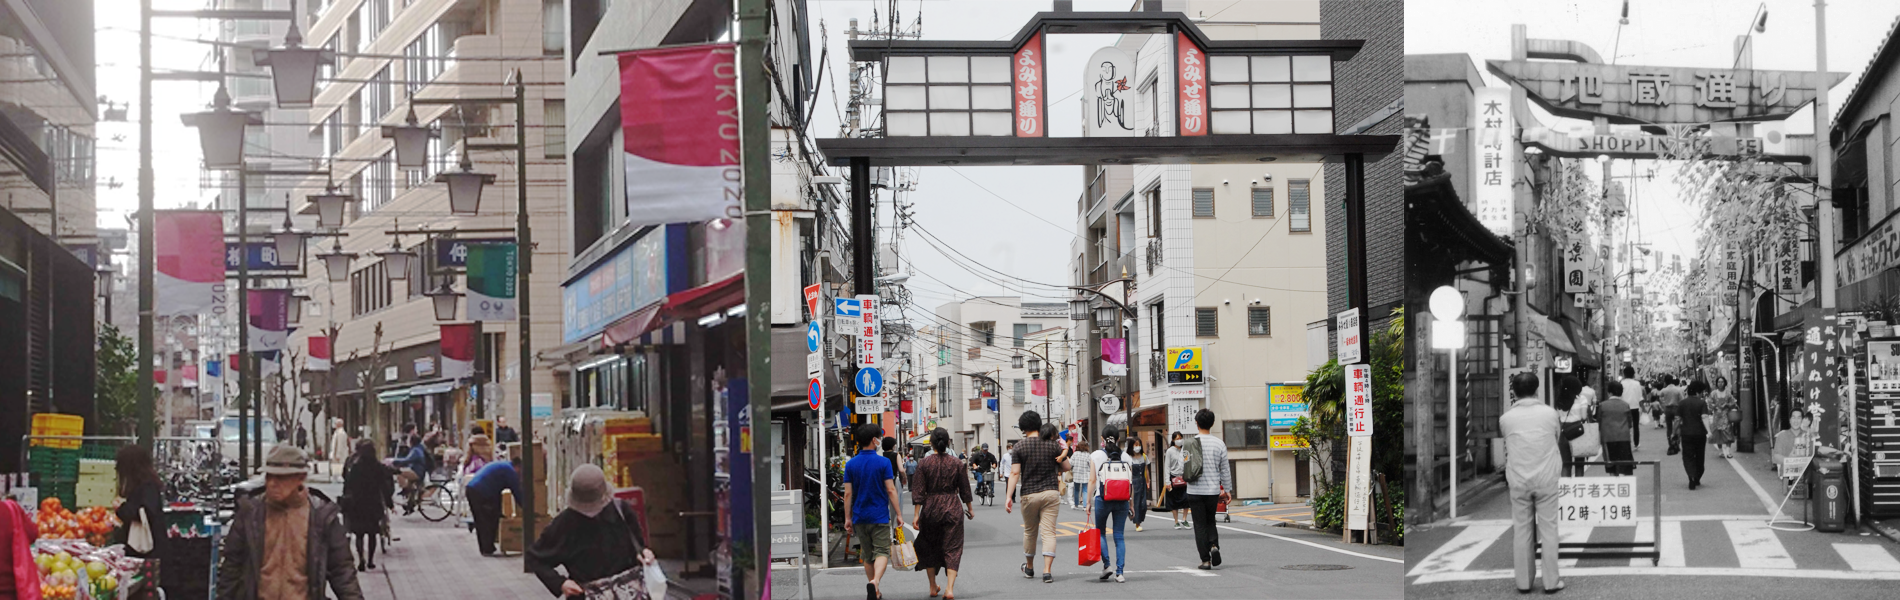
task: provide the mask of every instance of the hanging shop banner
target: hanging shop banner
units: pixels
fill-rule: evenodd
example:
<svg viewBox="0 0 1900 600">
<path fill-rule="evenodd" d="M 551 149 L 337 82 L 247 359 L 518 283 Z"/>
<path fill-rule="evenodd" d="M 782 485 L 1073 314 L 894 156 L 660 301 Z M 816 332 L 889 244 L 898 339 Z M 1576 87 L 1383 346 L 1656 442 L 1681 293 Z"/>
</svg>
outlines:
<svg viewBox="0 0 1900 600">
<path fill-rule="evenodd" d="M 1111 46 L 1098 49 L 1083 66 L 1081 79 L 1085 84 L 1086 100 L 1083 104 L 1083 137 L 1134 137 L 1141 128 L 1129 110 L 1135 105 L 1130 100 L 1134 94 L 1130 81 L 1135 71 L 1133 58 L 1124 50 Z"/>
<path fill-rule="evenodd" d="M 1101 342 L 1102 371 L 1105 376 L 1127 376 L 1127 360 L 1125 339 L 1119 338 L 1103 338 Z"/>
<path fill-rule="evenodd" d="M 471 245 L 497 243 L 512 244 L 515 240 L 511 237 L 503 238 L 449 238 L 437 239 L 434 244 L 437 266 L 458 268 L 466 266 L 468 249 Z"/>
<path fill-rule="evenodd" d="M 1046 397 L 1048 394 L 1047 380 L 1041 379 L 1031 379 L 1030 392 L 1032 397 Z"/>
<path fill-rule="evenodd" d="M 571 280 L 562 287 L 563 343 L 572 343 L 596 334 L 622 318 L 650 305 L 666 296 L 666 237 L 661 230 L 654 230 L 614 252 L 611 257 L 596 263 L 579 277 Z"/>
<path fill-rule="evenodd" d="M 1563 284 L 1564 292 L 1573 294 L 1586 293 L 1589 289 L 1585 280 L 1588 269 L 1584 242 L 1580 239 L 1567 240 L 1563 247 L 1564 271 Z"/>
<path fill-rule="evenodd" d="M 249 334 L 249 350 L 254 353 L 258 353 L 285 350 L 288 331 L 288 306 L 291 290 L 285 289 L 248 290 L 248 317 L 250 321 Z"/>
<path fill-rule="evenodd" d="M 624 140 L 627 213 L 632 226 L 742 218 L 739 120 L 736 95 L 738 84 L 735 44 L 716 44 L 634 51 L 619 54 L 621 94 L 620 107 Z"/>
<path fill-rule="evenodd" d="M 1513 118 L 1511 112 L 1511 92 L 1509 88 L 1486 88 L 1476 88 L 1473 93 L 1472 121 L 1469 125 L 1474 133 L 1472 137 L 1472 159 L 1475 215 L 1484 226 L 1496 233 L 1509 234 L 1511 230 L 1513 200 L 1514 160 L 1515 153 L 1512 144 Z"/>
<path fill-rule="evenodd" d="M 1012 63 L 1012 94 L 1015 126 L 1014 137 L 1044 137 L 1046 128 L 1045 63 L 1043 34 L 1039 32 L 1032 35 L 1024 45 L 1014 53 Z"/>
<path fill-rule="evenodd" d="M 471 245 L 468 250 L 467 267 L 467 296 L 469 319 L 475 321 L 501 321 L 517 319 L 516 303 L 517 291 L 517 258 L 516 247 L 513 243 Z"/>
<path fill-rule="evenodd" d="M 1269 427 L 1292 427 L 1300 417 L 1309 416 L 1309 407 L 1303 397 L 1304 383 L 1267 383 Z"/>
<path fill-rule="evenodd" d="M 1177 80 L 1178 84 L 1176 105 L 1179 109 L 1177 136 L 1204 136 L 1208 134 L 1206 59 L 1205 51 L 1185 32 L 1177 32 L 1175 38 Z"/>
<path fill-rule="evenodd" d="M 155 252 L 155 311 L 158 316 L 187 316 L 223 310 L 225 270 L 224 266 L 223 217 L 219 211 L 159 210 L 154 213 L 155 236 L 153 240 Z"/>
<path fill-rule="evenodd" d="M 307 356 L 306 371 L 331 371 L 332 353 L 330 339 L 326 336 L 310 336 L 307 340 Z"/>
<path fill-rule="evenodd" d="M 476 325 L 471 323 L 440 325 L 440 352 L 442 360 L 441 376 L 453 379 L 472 376 L 474 372 L 475 349 L 477 336 Z"/>
</svg>

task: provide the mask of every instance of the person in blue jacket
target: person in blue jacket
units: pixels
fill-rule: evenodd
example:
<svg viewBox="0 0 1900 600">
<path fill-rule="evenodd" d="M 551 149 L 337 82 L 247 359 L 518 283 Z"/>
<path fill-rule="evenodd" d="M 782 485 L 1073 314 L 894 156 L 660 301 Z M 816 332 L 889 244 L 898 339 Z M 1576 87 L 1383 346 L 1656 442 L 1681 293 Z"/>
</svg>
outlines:
<svg viewBox="0 0 1900 600">
<path fill-rule="evenodd" d="M 422 482 L 427 481 L 427 475 L 433 468 L 431 457 L 431 449 L 427 443 L 419 443 L 409 447 L 407 453 L 403 456 L 392 460 L 391 465 L 402 470 L 398 475 L 400 488 L 407 499 L 404 509 L 404 515 L 413 514 L 419 504 Z"/>
<path fill-rule="evenodd" d="M 479 552 L 484 556 L 490 556 L 496 553 L 496 539 L 501 514 L 503 489 L 512 491 L 517 501 L 524 498 L 520 478 L 511 460 L 497 460 L 482 467 L 466 484 L 466 493 L 475 526 Z"/>
</svg>

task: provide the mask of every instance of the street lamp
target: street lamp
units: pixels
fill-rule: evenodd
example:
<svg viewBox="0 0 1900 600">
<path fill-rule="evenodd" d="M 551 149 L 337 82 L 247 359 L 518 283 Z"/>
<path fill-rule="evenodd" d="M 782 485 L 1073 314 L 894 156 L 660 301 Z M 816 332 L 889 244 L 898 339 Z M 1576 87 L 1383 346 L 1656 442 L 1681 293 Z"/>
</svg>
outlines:
<svg viewBox="0 0 1900 600">
<path fill-rule="evenodd" d="M 1118 307 L 1105 304 L 1094 309 L 1095 320 L 1096 324 L 1099 328 L 1113 328 L 1117 323 L 1121 312 Z"/>
<path fill-rule="evenodd" d="M 431 297 L 437 321 L 450 321 L 455 320 L 459 301 L 463 294 L 454 290 L 449 280 L 444 278 L 436 289 L 424 294 Z"/>
<path fill-rule="evenodd" d="M 335 230 L 343 226 L 344 212 L 347 205 L 355 201 L 355 197 L 341 192 L 339 186 L 331 185 L 326 187 L 324 193 L 307 196 L 308 200 L 315 205 L 317 210 L 319 227 Z"/>
<path fill-rule="evenodd" d="M 409 261 L 415 257 L 415 253 L 401 248 L 399 236 L 392 236 L 392 244 L 389 249 L 374 252 L 384 260 L 388 279 L 395 280 L 406 280 L 410 267 Z M 400 230 L 399 220 L 395 227 Z"/>
<path fill-rule="evenodd" d="M 1068 301 L 1070 314 L 1070 319 L 1078 321 L 1084 321 L 1089 320 L 1091 312 L 1091 300 L 1087 298 L 1075 298 Z"/>
<path fill-rule="evenodd" d="M 300 324 L 304 303 L 311 300 L 311 296 L 299 290 L 291 293 L 288 305 L 287 316 L 288 325 L 295 326 Z"/>
<path fill-rule="evenodd" d="M 335 241 L 331 252 L 318 254 L 317 257 L 325 262 L 329 281 L 334 282 L 343 282 L 348 280 L 350 272 L 350 263 L 359 254 L 351 252 L 345 252 L 341 246 L 340 238 Z"/>
<path fill-rule="evenodd" d="M 483 186 L 494 183 L 496 175 L 473 171 L 468 150 L 465 146 L 462 152 L 458 171 L 443 172 L 436 176 L 435 182 L 447 184 L 451 213 L 457 215 L 475 215 L 478 211 Z"/>
<path fill-rule="evenodd" d="M 198 128 L 200 137 L 204 166 L 208 169 L 237 169 L 241 167 L 246 125 L 263 125 L 261 117 L 255 113 L 230 109 L 230 96 L 221 84 L 214 94 L 212 109 L 208 111 L 181 115 L 184 125 Z"/>
<path fill-rule="evenodd" d="M 280 229 L 272 229 L 272 235 L 278 258 L 279 265 L 301 265 L 306 243 L 305 239 L 308 232 L 296 229 L 292 220 L 289 208 L 290 200 L 286 195 L 285 218 Z M 289 261 L 285 263 L 285 257 L 290 257 Z"/>
<path fill-rule="evenodd" d="M 1011 358 L 1011 364 L 1012 368 L 1017 369 L 1023 368 L 1025 358 L 1021 353 L 1019 349 Z"/>
<path fill-rule="evenodd" d="M 301 46 L 302 38 L 300 31 L 293 20 L 286 34 L 285 47 L 270 49 L 258 48 L 251 50 L 255 65 L 270 67 L 277 104 L 281 108 L 310 108 L 314 98 L 318 66 L 334 64 L 334 56 L 329 52 L 319 48 L 306 48 Z"/>
<path fill-rule="evenodd" d="M 1028 372 L 1032 374 L 1039 374 L 1041 371 L 1041 359 L 1033 356 L 1027 359 L 1027 364 Z"/>
<path fill-rule="evenodd" d="M 412 104 L 409 108 L 404 125 L 386 125 L 382 127 L 382 136 L 394 140 L 396 161 L 398 167 L 405 170 L 424 170 L 427 165 L 428 140 L 438 135 L 431 127 L 420 125 Z"/>
<path fill-rule="evenodd" d="M 1464 294 L 1450 285 L 1437 287 L 1432 293 L 1428 303 L 1434 318 L 1431 340 L 1434 349 L 1446 349 L 1450 361 L 1449 386 L 1450 396 L 1449 400 L 1450 472 L 1450 513 L 1452 518 L 1457 518 L 1457 471 L 1461 452 L 1458 444 L 1456 363 L 1458 350 L 1465 345 L 1465 332 L 1464 323 L 1458 320 L 1466 309 Z"/>
</svg>

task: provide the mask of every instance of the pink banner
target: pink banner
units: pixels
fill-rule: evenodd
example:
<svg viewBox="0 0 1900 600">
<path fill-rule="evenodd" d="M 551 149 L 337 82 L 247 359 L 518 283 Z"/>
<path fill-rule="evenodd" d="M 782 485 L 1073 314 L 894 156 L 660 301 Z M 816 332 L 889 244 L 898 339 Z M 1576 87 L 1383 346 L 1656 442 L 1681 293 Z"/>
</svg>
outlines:
<svg viewBox="0 0 1900 600">
<path fill-rule="evenodd" d="M 1177 58 L 1177 105 L 1179 109 L 1177 136 L 1203 136 L 1208 134 L 1206 54 L 1186 32 L 1177 32 L 1175 41 Z"/>
<path fill-rule="evenodd" d="M 1109 376 L 1125 376 L 1127 372 L 1127 361 L 1125 340 L 1121 338 L 1105 338 L 1101 340 L 1101 354 L 1103 362 L 1103 374 Z"/>
<path fill-rule="evenodd" d="M 1045 61 L 1043 36 L 1040 32 L 1032 35 L 1014 55 L 1012 59 L 1015 137 L 1045 137 L 1046 110 Z"/>
<path fill-rule="evenodd" d="M 477 331 L 473 323 L 440 325 L 440 353 L 442 361 L 441 373 L 444 377 L 455 378 L 470 376 L 474 373 L 474 363 Z"/>
<path fill-rule="evenodd" d="M 629 221 L 636 226 L 742 217 L 736 47 L 730 43 L 626 52 L 619 55 L 621 82 L 620 112 L 624 137 L 625 167 Z"/>
<path fill-rule="evenodd" d="M 155 234 L 153 240 L 155 252 L 155 313 L 160 316 L 197 315 L 222 309 L 225 269 L 222 213 L 215 211 L 194 211 L 164 210 L 154 213 Z"/>
<path fill-rule="evenodd" d="M 305 368 L 310 371 L 327 371 L 331 370 L 332 354 L 329 337 L 325 336 L 312 336 L 307 339 L 308 353 L 308 359 Z"/>
</svg>

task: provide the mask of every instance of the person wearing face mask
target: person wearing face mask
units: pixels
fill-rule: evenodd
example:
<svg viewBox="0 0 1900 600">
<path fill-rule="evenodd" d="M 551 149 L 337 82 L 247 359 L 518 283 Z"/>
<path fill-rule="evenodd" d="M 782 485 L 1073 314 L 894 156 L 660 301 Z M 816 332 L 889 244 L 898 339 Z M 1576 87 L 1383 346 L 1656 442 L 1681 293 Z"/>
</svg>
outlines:
<svg viewBox="0 0 1900 600">
<path fill-rule="evenodd" d="M 1166 449 L 1165 460 L 1166 475 L 1169 479 L 1169 487 L 1166 497 L 1166 503 L 1173 516 L 1175 529 L 1190 529 L 1192 525 L 1183 519 L 1186 510 L 1184 506 L 1186 483 L 1181 477 L 1184 467 L 1184 461 L 1181 446 L 1183 442 L 1183 434 L 1177 430 L 1172 434 L 1171 445 Z"/>
<path fill-rule="evenodd" d="M 1130 520 L 1134 523 L 1134 532 L 1141 532 L 1147 509 L 1148 481 L 1147 477 L 1150 461 L 1143 451 L 1143 446 L 1138 437 L 1131 437 L 1126 460 L 1132 464 L 1132 479 L 1130 509 Z"/>
</svg>

